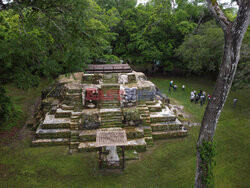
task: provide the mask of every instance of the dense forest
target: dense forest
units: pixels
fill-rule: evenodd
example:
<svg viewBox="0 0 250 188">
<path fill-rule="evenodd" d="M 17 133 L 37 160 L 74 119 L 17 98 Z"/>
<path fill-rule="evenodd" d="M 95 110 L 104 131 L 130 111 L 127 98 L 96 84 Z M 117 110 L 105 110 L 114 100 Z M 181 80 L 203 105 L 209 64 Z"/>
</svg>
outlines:
<svg viewBox="0 0 250 188">
<path fill-rule="evenodd" d="M 112 63 L 123 62 L 128 63 L 137 69 L 149 74 L 160 73 L 164 74 L 170 73 L 185 75 L 193 74 L 198 75 L 208 75 L 216 77 L 220 66 L 224 39 L 222 30 L 208 11 L 206 4 L 199 0 L 190 1 L 186 0 L 151 0 L 146 5 L 137 4 L 136 0 L 57 0 L 42 1 L 38 0 L 30 1 L 24 0 L 11 3 L 0 3 L 0 61 L 1 65 L 0 72 L 0 125 L 8 124 L 14 117 L 16 113 L 11 98 L 6 95 L 5 84 L 14 83 L 18 88 L 27 89 L 38 86 L 41 77 L 54 78 L 60 74 L 81 71 L 90 63 Z M 250 75 L 250 61 L 249 57 L 250 47 L 250 31 L 248 27 L 242 46 L 240 61 L 233 88 L 249 87 Z M 224 5 L 220 5 L 225 14 L 232 20 L 236 17 L 237 9 Z"/>
</svg>

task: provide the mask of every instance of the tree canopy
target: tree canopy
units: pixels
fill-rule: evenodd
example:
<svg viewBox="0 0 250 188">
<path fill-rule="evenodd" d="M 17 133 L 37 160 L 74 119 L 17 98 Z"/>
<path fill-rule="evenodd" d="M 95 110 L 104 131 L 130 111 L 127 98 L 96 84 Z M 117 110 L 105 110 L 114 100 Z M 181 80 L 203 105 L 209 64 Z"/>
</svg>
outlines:
<svg viewBox="0 0 250 188">
<path fill-rule="evenodd" d="M 157 73 L 164 73 L 168 72 L 199 75 L 204 74 L 217 76 L 221 62 L 224 38 L 222 30 L 208 11 L 206 5 L 199 0 L 190 1 L 186 0 L 152 0 L 145 4 L 136 6 L 136 0 L 51 0 L 44 1 L 36 0 L 14 0 L 7 3 L 0 0 L 0 84 L 13 82 L 20 88 L 25 89 L 38 86 L 40 77 L 53 78 L 63 73 L 69 73 L 79 71 L 83 71 L 88 63 L 102 62 L 110 63 L 123 61 L 152 74 L 158 68 Z M 249 87 L 250 77 L 249 42 L 250 32 L 249 28 L 242 45 L 241 57 L 233 88 Z M 236 17 L 237 9 L 220 5 L 221 9 L 232 22 Z M 1 95 L 5 95 L 4 88 Z"/>
</svg>

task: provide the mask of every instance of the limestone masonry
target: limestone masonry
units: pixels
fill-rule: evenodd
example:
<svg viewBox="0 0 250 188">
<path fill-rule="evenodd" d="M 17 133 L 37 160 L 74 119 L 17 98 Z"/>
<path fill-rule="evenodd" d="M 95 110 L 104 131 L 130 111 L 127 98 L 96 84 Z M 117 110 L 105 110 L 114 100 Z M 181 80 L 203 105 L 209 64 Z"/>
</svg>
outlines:
<svg viewBox="0 0 250 188">
<path fill-rule="evenodd" d="M 145 75 L 141 72 L 129 71 L 122 71 L 123 67 L 121 70 L 107 71 L 89 71 L 89 73 L 78 72 L 67 76 L 63 75 L 59 76 L 55 84 L 43 93 L 42 107 L 40 112 L 41 120 L 37 129 L 32 145 L 35 146 L 61 145 L 68 145 L 70 150 L 77 150 L 78 152 L 91 151 L 96 151 L 96 136 L 97 130 L 104 129 L 111 130 L 115 128 L 119 128 L 125 130 L 127 138 L 125 148 L 125 150 L 132 150 L 134 153 L 144 151 L 150 146 L 152 146 L 155 139 L 161 139 L 175 137 L 182 137 L 187 135 L 187 131 L 182 124 L 177 118 L 167 98 L 161 94 L 153 83 L 147 80 Z"/>
</svg>

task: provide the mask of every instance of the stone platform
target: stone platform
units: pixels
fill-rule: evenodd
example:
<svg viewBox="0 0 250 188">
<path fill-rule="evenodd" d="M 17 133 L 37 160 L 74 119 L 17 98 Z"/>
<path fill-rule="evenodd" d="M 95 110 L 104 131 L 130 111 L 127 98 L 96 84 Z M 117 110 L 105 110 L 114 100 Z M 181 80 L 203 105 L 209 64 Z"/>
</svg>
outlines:
<svg viewBox="0 0 250 188">
<path fill-rule="evenodd" d="M 152 147 L 155 139 L 182 137 L 187 135 L 187 130 L 178 119 L 173 111 L 169 107 L 166 98 L 159 97 L 156 86 L 151 82 L 147 80 L 145 74 L 132 71 L 126 72 L 119 72 L 118 68 L 116 73 L 97 72 L 96 67 L 92 67 L 89 74 L 80 72 L 69 75 L 61 75 L 57 80 L 52 90 L 48 91 L 43 100 L 41 111 L 44 117 L 40 119 L 32 144 L 34 146 L 41 146 L 64 145 L 68 146 L 71 151 L 73 149 L 80 152 L 96 151 L 96 135 L 98 130 L 105 128 L 110 129 L 119 127 L 125 130 L 127 139 L 125 150 L 130 150 L 136 153 L 146 151 L 147 147 Z"/>
</svg>

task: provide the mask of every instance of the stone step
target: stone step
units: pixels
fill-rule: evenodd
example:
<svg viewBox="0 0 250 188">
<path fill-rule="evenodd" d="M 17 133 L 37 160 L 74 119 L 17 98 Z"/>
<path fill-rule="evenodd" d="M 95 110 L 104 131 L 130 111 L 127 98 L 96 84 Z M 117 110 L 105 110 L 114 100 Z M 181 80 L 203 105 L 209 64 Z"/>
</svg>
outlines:
<svg viewBox="0 0 250 188">
<path fill-rule="evenodd" d="M 146 105 L 142 107 L 139 106 L 138 109 L 140 111 L 148 111 L 148 107 Z"/>
<path fill-rule="evenodd" d="M 96 142 L 95 141 L 93 142 L 80 142 L 78 148 L 78 152 L 89 152 L 96 151 L 99 149 L 95 146 Z"/>
<path fill-rule="evenodd" d="M 162 110 L 162 106 L 159 104 L 155 104 L 157 105 L 149 105 L 148 108 L 150 112 L 161 112 Z"/>
<path fill-rule="evenodd" d="M 150 114 L 150 119 L 152 123 L 163 122 L 174 121 L 176 120 L 176 116 L 175 115 L 170 113 L 155 112 Z"/>
<path fill-rule="evenodd" d="M 72 135 L 71 134 L 70 139 L 79 139 L 79 135 Z"/>
<path fill-rule="evenodd" d="M 144 117 L 146 116 L 142 117 L 141 115 L 140 119 L 145 120 L 150 120 L 150 116 L 148 116 Z"/>
<path fill-rule="evenodd" d="M 152 136 L 147 136 L 149 137 L 145 137 L 145 142 L 146 140 L 147 146 L 149 146 L 150 147 L 154 145 L 153 138 Z"/>
<path fill-rule="evenodd" d="M 167 122 L 163 122 L 155 123 L 151 124 L 152 130 L 153 131 L 157 131 L 172 130 L 181 130 L 182 128 L 182 123 L 177 119 L 174 121 Z"/>
<path fill-rule="evenodd" d="M 70 118 L 55 118 L 55 115 L 50 115 L 46 114 L 46 116 L 42 124 L 42 129 L 52 129 L 69 128 L 70 126 Z"/>
<path fill-rule="evenodd" d="M 78 142 L 79 140 L 79 138 L 70 138 L 70 142 Z"/>
<path fill-rule="evenodd" d="M 111 121 L 113 122 L 101 122 L 101 127 L 105 127 L 103 126 L 108 127 L 122 126 L 122 122 L 120 121 L 115 121 L 117 122 Z"/>
<path fill-rule="evenodd" d="M 71 130 L 71 136 L 79 136 L 80 131 L 78 130 Z"/>
<path fill-rule="evenodd" d="M 108 116 L 117 115 L 115 114 L 121 115 L 122 113 L 121 109 L 119 108 L 110 108 L 112 109 L 108 108 L 106 109 L 102 108 L 101 110 L 100 108 L 100 115 L 103 116 L 110 115 Z"/>
<path fill-rule="evenodd" d="M 129 139 L 143 138 L 144 136 L 144 130 L 142 128 L 136 127 L 126 127 L 123 129 L 125 129 L 128 140 Z"/>
<path fill-rule="evenodd" d="M 74 110 L 74 106 L 69 106 L 65 104 L 64 103 L 61 107 L 62 110 Z"/>
<path fill-rule="evenodd" d="M 64 118 L 71 117 L 72 113 L 72 110 L 64 110 L 60 108 L 59 107 L 56 111 L 55 117 L 58 118 Z"/>
<path fill-rule="evenodd" d="M 138 139 L 128 140 L 127 144 L 129 144 L 125 146 L 125 151 L 126 149 L 131 150 L 136 150 L 138 152 L 142 152 L 146 151 L 146 148 L 147 144 L 144 138 L 142 138 Z"/>
<path fill-rule="evenodd" d="M 73 111 L 72 114 L 72 116 L 81 116 L 82 114 L 82 112 Z"/>
<path fill-rule="evenodd" d="M 70 129 L 78 129 L 79 127 L 79 123 L 77 122 L 71 122 L 70 125 Z"/>
<path fill-rule="evenodd" d="M 120 104 L 120 100 L 102 100 L 100 103 L 101 105 L 106 104 Z"/>
<path fill-rule="evenodd" d="M 71 122 L 79 122 L 80 118 L 79 116 L 71 116 Z"/>
<path fill-rule="evenodd" d="M 152 128 L 149 126 L 145 127 L 144 128 L 144 136 L 147 137 L 151 137 L 152 135 Z"/>
<path fill-rule="evenodd" d="M 80 141 L 79 143 L 78 141 L 72 142 L 72 140 L 69 144 L 70 149 L 77 149 L 79 146 Z"/>
<path fill-rule="evenodd" d="M 101 125 L 101 128 L 120 128 L 125 126 L 121 123 L 120 124 L 116 123 L 118 124 L 105 124 Z"/>
<path fill-rule="evenodd" d="M 150 115 L 148 114 L 140 114 L 141 117 L 149 117 L 150 120 Z"/>
<path fill-rule="evenodd" d="M 104 105 L 100 105 L 100 108 L 103 109 L 111 109 L 120 107 L 120 103 L 119 106 L 117 103 L 116 105 L 112 104 L 106 104 Z"/>
<path fill-rule="evenodd" d="M 172 138 L 183 137 L 187 135 L 187 130 L 177 130 L 173 131 L 162 131 L 152 132 L 152 135 L 153 139 L 159 139 Z"/>
<path fill-rule="evenodd" d="M 64 145 L 68 145 L 69 143 L 69 138 L 58 138 L 56 139 L 37 139 L 32 141 L 32 146 L 51 146 Z"/>
<path fill-rule="evenodd" d="M 107 123 L 105 124 L 109 123 L 108 124 L 116 123 L 117 122 L 122 123 L 122 119 L 118 118 L 120 119 L 111 119 L 101 120 L 101 123 L 104 123 L 102 124 Z"/>
<path fill-rule="evenodd" d="M 79 133 L 79 137 L 80 141 L 84 142 L 89 141 L 96 141 L 96 134 L 97 130 L 84 130 Z"/>
<path fill-rule="evenodd" d="M 36 132 L 36 138 L 40 138 L 44 139 L 51 138 L 69 138 L 71 133 L 70 130 L 71 129 L 44 129 L 38 128 Z"/>
<path fill-rule="evenodd" d="M 158 102 L 154 100 L 155 101 L 146 101 L 146 105 L 154 105 Z"/>
<path fill-rule="evenodd" d="M 121 114 L 123 113 L 118 112 L 116 113 L 109 113 L 111 114 L 107 113 L 102 113 L 100 114 L 101 118 L 108 118 L 117 117 L 121 117 L 121 119 L 123 115 Z"/>
</svg>

